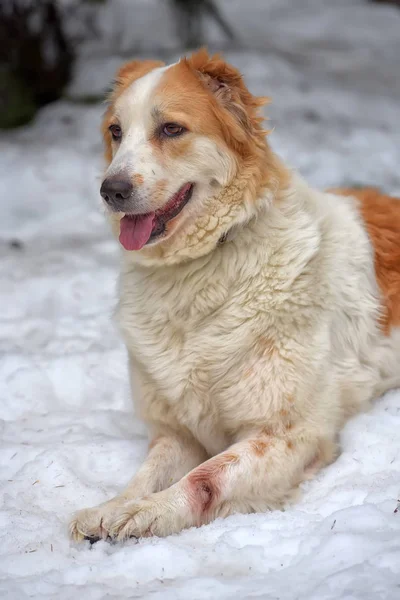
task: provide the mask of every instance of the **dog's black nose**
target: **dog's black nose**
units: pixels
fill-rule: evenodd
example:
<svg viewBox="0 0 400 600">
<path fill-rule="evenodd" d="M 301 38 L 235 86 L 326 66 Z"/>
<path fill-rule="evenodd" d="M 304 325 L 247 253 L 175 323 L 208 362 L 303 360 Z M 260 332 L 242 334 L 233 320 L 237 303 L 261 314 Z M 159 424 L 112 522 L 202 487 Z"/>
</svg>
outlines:
<svg viewBox="0 0 400 600">
<path fill-rule="evenodd" d="M 123 178 L 120 176 L 113 176 L 105 179 L 101 185 L 100 194 L 104 200 L 115 208 L 123 208 L 123 202 L 131 196 L 133 191 L 133 185 L 129 179 Z"/>
</svg>

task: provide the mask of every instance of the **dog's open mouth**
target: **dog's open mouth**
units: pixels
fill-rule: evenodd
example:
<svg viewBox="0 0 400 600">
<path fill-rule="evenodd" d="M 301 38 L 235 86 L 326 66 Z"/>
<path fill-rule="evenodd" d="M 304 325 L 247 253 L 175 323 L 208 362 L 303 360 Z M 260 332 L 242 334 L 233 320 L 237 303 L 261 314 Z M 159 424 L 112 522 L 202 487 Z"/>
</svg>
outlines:
<svg viewBox="0 0 400 600">
<path fill-rule="evenodd" d="M 119 241 L 126 250 L 139 250 L 150 241 L 162 235 L 165 231 L 167 222 L 176 217 L 181 211 L 190 199 L 192 195 L 194 183 L 186 183 L 177 191 L 163 208 L 153 212 L 136 215 L 131 215 L 127 214 L 120 220 L 120 232 Z"/>
</svg>

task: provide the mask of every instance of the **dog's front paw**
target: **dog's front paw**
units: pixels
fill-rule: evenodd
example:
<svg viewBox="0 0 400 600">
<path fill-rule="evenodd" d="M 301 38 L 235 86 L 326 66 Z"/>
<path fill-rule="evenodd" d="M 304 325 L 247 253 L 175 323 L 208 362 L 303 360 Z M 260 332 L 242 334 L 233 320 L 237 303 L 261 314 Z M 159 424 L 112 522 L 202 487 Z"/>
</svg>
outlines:
<svg viewBox="0 0 400 600">
<path fill-rule="evenodd" d="M 191 512 L 185 500 L 185 495 L 176 485 L 168 489 L 137 500 L 129 500 L 125 497 L 117 497 L 97 507 L 80 510 L 74 516 L 69 527 L 70 535 L 74 541 L 88 540 L 94 542 L 103 539 L 117 540 L 121 541 L 132 537 L 136 538 L 154 536 L 163 537 L 181 530 L 192 525 Z"/>
<path fill-rule="evenodd" d="M 70 535 L 73 540 L 79 542 L 86 539 L 92 542 L 98 541 L 101 539 L 106 539 L 110 537 L 109 531 L 121 511 L 121 507 L 128 501 L 124 499 L 115 498 L 96 507 L 83 509 L 76 513 L 70 523 L 69 528 Z"/>
<path fill-rule="evenodd" d="M 164 537 L 171 534 L 176 533 L 191 525 L 190 513 L 183 502 L 179 502 L 168 490 L 153 494 L 138 501 L 128 503 L 119 509 L 119 514 L 115 519 L 109 531 L 110 537 L 121 541 L 130 538 L 136 538 L 153 536 Z"/>
</svg>

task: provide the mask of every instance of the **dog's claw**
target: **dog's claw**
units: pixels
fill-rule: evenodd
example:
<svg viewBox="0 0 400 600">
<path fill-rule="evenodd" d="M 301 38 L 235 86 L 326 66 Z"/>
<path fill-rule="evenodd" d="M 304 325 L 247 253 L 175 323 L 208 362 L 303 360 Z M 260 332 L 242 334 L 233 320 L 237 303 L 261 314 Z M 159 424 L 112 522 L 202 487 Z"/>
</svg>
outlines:
<svg viewBox="0 0 400 600">
<path fill-rule="evenodd" d="M 90 545 L 92 545 L 96 543 L 102 539 L 101 537 L 95 536 L 85 536 L 85 538 L 84 539 L 90 542 Z"/>
</svg>

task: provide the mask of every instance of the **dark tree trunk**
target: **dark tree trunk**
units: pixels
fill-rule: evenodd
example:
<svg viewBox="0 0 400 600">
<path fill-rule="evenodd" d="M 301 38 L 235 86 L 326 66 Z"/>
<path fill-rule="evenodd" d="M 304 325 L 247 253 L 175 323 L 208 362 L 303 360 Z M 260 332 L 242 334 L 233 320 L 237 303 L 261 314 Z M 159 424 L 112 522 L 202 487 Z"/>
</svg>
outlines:
<svg viewBox="0 0 400 600">
<path fill-rule="evenodd" d="M 214 0 L 170 0 L 173 9 L 177 19 L 177 28 L 178 34 L 184 46 L 190 48 L 200 47 L 204 42 L 204 22 L 206 18 L 213 20 L 220 28 L 228 39 L 235 40 L 235 34 L 224 18 Z"/>
<path fill-rule="evenodd" d="M 64 32 L 61 12 L 56 0 L 10 0 L 0 5 L 0 127 L 14 127 L 28 121 L 39 107 L 59 98 L 70 79 L 74 57 L 71 45 Z"/>
</svg>

